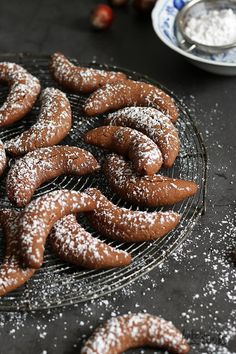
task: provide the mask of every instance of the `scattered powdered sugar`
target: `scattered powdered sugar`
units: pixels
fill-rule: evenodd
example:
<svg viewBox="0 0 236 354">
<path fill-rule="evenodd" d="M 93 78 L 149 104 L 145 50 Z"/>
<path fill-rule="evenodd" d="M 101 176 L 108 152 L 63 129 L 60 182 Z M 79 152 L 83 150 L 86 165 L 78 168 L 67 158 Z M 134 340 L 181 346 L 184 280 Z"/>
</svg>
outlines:
<svg viewBox="0 0 236 354">
<path fill-rule="evenodd" d="M 235 249 L 235 214 L 226 206 L 235 203 L 231 196 L 229 203 L 225 200 L 218 200 L 213 203 L 209 196 L 209 207 L 207 219 L 202 218 L 200 227 L 189 238 L 178 251 L 167 259 L 164 264 L 148 275 L 136 280 L 135 284 L 128 285 L 121 290 L 96 300 L 73 306 L 72 310 L 67 308 L 44 311 L 39 314 L 31 313 L 0 313 L 1 346 L 6 337 L 12 347 L 23 336 L 29 338 L 29 334 L 34 333 L 34 337 L 44 347 L 40 352 L 56 353 L 68 351 L 72 351 L 81 345 L 82 339 L 90 335 L 98 324 L 109 318 L 132 311 L 138 311 L 154 313 L 172 321 L 178 328 L 182 327 L 184 335 L 191 340 L 193 352 L 205 354 L 230 354 L 235 353 L 235 311 L 233 307 L 235 303 L 235 291 L 232 286 L 235 282 L 235 267 L 230 260 L 229 253 Z M 49 274 L 42 276 L 42 281 L 46 283 L 40 290 L 36 287 L 28 290 L 39 294 L 44 300 L 50 292 L 52 297 L 57 298 L 57 293 L 65 289 L 73 296 L 79 289 L 77 283 L 71 290 L 71 285 L 66 284 L 66 280 L 61 281 L 61 274 Z M 224 180 L 221 170 L 215 170 L 216 174 L 211 180 L 210 188 L 218 191 L 219 181 Z M 216 139 L 211 148 L 217 148 L 220 156 L 222 146 Z M 218 119 L 221 119 L 218 106 L 212 108 L 217 111 Z M 210 129 L 205 132 L 207 141 L 210 134 Z M 186 285 L 180 281 L 186 274 Z M 30 342 L 25 340 L 25 348 L 30 347 Z M 210 126 L 214 125 L 214 118 L 210 117 Z M 230 183 L 234 183 L 233 176 L 229 175 Z M 60 326 L 60 332 L 54 329 Z M 221 159 L 222 165 L 225 159 Z M 57 282 L 55 287 L 53 281 Z M 184 286 L 188 286 L 187 291 Z"/>
<path fill-rule="evenodd" d="M 181 315 L 184 322 L 191 327 L 191 335 L 197 337 L 193 339 L 194 344 L 199 346 L 201 352 L 210 354 L 217 353 L 227 354 L 236 352 L 226 349 L 234 337 L 234 343 L 235 345 L 236 333 L 235 310 L 233 305 L 235 304 L 235 288 L 234 286 L 236 278 L 235 268 L 230 258 L 231 253 L 236 247 L 236 222 L 236 213 L 234 212 L 229 214 L 222 220 L 213 225 L 214 231 L 211 231 L 211 227 L 205 227 L 203 233 L 198 226 L 198 233 L 195 239 L 195 243 L 191 240 L 186 241 L 185 245 L 173 256 L 177 262 L 185 260 L 186 264 L 193 272 L 199 266 L 196 254 L 200 242 L 204 242 L 206 250 L 203 253 L 203 263 L 201 267 L 204 281 L 201 286 L 193 296 L 193 302 Z M 225 305 L 225 311 L 228 315 L 228 319 L 226 323 L 220 320 L 220 314 L 224 311 L 221 304 L 222 300 Z M 198 337 L 206 340 L 199 344 Z M 207 331 L 207 323 L 211 323 L 211 328 Z M 218 230 L 216 231 L 215 227 L 218 223 Z M 233 343 L 231 349 L 235 349 Z M 187 253 L 188 257 L 183 255 Z"/>
<path fill-rule="evenodd" d="M 39 318 L 37 313 L 0 313 L 0 326 L 11 339 L 17 338 L 35 327 L 35 338 L 39 338 L 41 343 L 47 351 L 52 348 L 52 352 L 64 348 L 80 347 L 83 339 L 87 338 L 95 330 L 96 326 L 105 320 L 128 312 L 127 308 L 132 312 L 147 312 L 160 315 L 167 319 L 171 319 L 176 326 L 182 330 L 183 334 L 190 342 L 193 352 L 205 354 L 236 354 L 234 339 L 236 335 L 235 314 L 233 307 L 235 300 L 233 300 L 234 290 L 226 287 L 229 281 L 235 284 L 236 276 L 235 269 L 228 256 L 235 241 L 236 228 L 235 223 L 235 213 L 231 213 L 220 221 L 215 221 L 211 226 L 204 229 L 200 226 L 195 230 L 194 238 L 190 237 L 169 259 L 158 268 L 125 287 L 104 297 L 73 306 L 73 311 L 69 310 L 70 316 L 70 322 L 66 320 L 67 308 L 43 311 Z M 200 287 L 195 288 L 195 277 L 192 282 L 194 288 L 189 290 L 189 294 L 186 301 L 180 303 L 177 315 L 173 314 L 171 305 L 174 298 L 166 295 L 165 288 L 178 288 L 177 282 L 178 274 L 183 274 L 183 269 L 187 269 L 187 273 L 195 273 L 199 267 L 199 249 L 204 243 L 205 251 L 201 257 L 202 281 Z M 41 293 L 52 291 L 52 296 L 56 296 L 57 289 L 51 288 L 47 285 Z M 60 335 L 54 333 L 55 323 L 61 326 Z M 224 320 L 220 317 L 226 310 L 228 314 L 228 321 Z M 161 299 L 165 295 L 165 304 L 163 309 Z M 218 229 L 215 233 L 215 225 L 218 225 Z M 50 336 L 50 345 L 46 339 Z M 59 287 L 65 286 L 58 282 Z M 220 304 L 223 300 L 224 308 Z M 68 330 L 73 327 L 72 333 Z M 174 277 L 175 282 L 170 283 Z"/>
<path fill-rule="evenodd" d="M 186 34 L 193 40 L 197 42 L 205 45 L 214 46 L 221 46 L 229 44 L 233 44 L 236 40 L 236 13 L 231 9 L 224 9 L 220 10 L 210 10 L 205 13 L 201 13 L 198 17 L 191 16 L 188 21 L 186 25 L 185 30 Z"/>
</svg>

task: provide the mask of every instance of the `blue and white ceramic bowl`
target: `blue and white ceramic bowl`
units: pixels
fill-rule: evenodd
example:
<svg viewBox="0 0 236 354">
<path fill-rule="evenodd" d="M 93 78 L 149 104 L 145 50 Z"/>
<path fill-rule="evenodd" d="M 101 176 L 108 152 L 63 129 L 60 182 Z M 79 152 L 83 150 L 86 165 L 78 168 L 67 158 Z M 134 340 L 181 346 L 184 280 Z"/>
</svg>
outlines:
<svg viewBox="0 0 236 354">
<path fill-rule="evenodd" d="M 227 75 L 236 75 L 236 48 L 230 50 L 226 52 L 219 54 L 209 54 L 200 52 L 196 50 L 190 53 L 186 51 L 179 47 L 178 42 L 176 37 L 175 24 L 175 20 L 178 13 L 186 3 L 191 0 L 158 0 L 152 12 L 152 20 L 154 29 L 158 37 L 170 48 L 183 56 L 195 65 L 205 70 L 216 74 Z"/>
</svg>

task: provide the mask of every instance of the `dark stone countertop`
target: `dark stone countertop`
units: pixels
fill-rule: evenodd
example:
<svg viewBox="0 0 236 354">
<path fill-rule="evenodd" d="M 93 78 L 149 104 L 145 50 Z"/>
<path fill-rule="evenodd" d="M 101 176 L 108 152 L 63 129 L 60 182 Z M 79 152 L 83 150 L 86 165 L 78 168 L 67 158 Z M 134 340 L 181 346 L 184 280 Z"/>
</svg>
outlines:
<svg viewBox="0 0 236 354">
<path fill-rule="evenodd" d="M 115 22 L 111 30 L 99 33 L 90 30 L 88 19 L 89 10 L 95 1 L 83 0 L 70 0 L 66 1 L 52 0 L 17 1 L 9 0 L 0 2 L 0 44 L 1 52 L 17 52 L 50 53 L 59 50 L 72 57 L 78 57 L 84 61 L 90 61 L 96 57 L 97 61 L 114 64 L 144 73 L 165 85 L 187 104 L 191 111 L 196 123 L 203 135 L 209 154 L 209 184 L 207 200 L 207 211 L 182 247 L 159 268 L 155 269 L 146 276 L 126 288 L 101 299 L 69 308 L 59 309 L 33 314 L 0 314 L 0 353 L 69 354 L 78 353 L 83 338 L 89 335 L 98 323 L 114 314 L 145 310 L 173 321 L 176 326 L 184 329 L 185 334 L 191 337 L 193 344 L 192 353 L 236 353 L 235 268 L 230 258 L 230 253 L 235 245 L 235 213 L 236 193 L 235 182 L 236 122 L 235 118 L 236 106 L 235 92 L 236 78 L 215 76 L 194 67 L 162 44 L 155 36 L 150 21 L 140 20 L 130 8 L 117 10 Z M 151 353 L 151 350 L 132 350 L 131 353 Z"/>
</svg>

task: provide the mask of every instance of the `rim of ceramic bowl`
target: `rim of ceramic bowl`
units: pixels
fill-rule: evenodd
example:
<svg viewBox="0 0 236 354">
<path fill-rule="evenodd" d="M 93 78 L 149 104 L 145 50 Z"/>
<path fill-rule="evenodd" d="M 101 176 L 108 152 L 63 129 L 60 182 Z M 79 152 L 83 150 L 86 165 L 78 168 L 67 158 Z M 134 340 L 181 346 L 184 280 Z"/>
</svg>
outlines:
<svg viewBox="0 0 236 354">
<path fill-rule="evenodd" d="M 182 49 L 176 45 L 175 45 L 169 41 L 169 40 L 164 37 L 159 27 L 158 21 L 154 20 L 159 17 L 160 11 L 161 11 L 166 0 L 158 0 L 153 10 L 151 15 L 152 19 L 152 24 L 155 31 L 160 40 L 170 48 L 175 51 L 184 56 L 192 60 L 204 63 L 209 65 L 227 67 L 236 67 L 236 62 L 234 63 L 230 63 L 219 61 L 213 61 L 208 59 L 202 58 L 193 54 L 187 52 Z"/>
</svg>

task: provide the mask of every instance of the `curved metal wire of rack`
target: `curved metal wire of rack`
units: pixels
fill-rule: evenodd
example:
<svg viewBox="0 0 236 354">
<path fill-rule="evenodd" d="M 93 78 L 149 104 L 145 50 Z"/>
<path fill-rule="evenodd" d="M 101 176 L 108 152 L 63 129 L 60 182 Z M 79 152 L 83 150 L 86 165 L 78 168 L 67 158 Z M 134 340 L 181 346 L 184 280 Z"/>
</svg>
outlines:
<svg viewBox="0 0 236 354">
<path fill-rule="evenodd" d="M 62 262 L 51 254 L 50 249 L 46 249 L 44 264 L 40 270 L 22 287 L 0 299 L 0 311 L 17 311 L 37 310 L 74 304 L 102 296 L 123 287 L 156 267 L 168 257 L 181 243 L 189 234 L 201 215 L 205 211 L 207 170 L 207 153 L 201 137 L 186 107 L 171 93 L 156 82 L 138 73 L 119 68 L 91 63 L 90 66 L 115 70 L 122 70 L 133 79 L 149 82 L 162 88 L 175 98 L 180 112 L 180 116 L 176 124 L 179 131 L 181 142 L 181 152 L 172 168 L 160 172 L 169 176 L 193 180 L 199 185 L 198 193 L 194 196 L 169 208 L 182 214 L 181 222 L 175 230 L 158 240 L 136 244 L 126 244 L 108 240 L 99 235 L 91 229 L 83 216 L 79 216 L 80 223 L 96 237 L 113 246 L 130 252 L 133 258 L 132 264 L 123 268 L 104 270 L 84 270 Z M 59 188 L 82 190 L 91 186 L 101 189 L 111 201 L 120 206 L 136 210 L 140 209 L 120 199 L 109 189 L 101 172 L 92 175 L 77 177 L 61 176 L 44 184 L 35 192 L 35 197 Z M 101 117 L 88 118 L 83 116 L 81 108 L 83 104 L 85 97 L 75 94 L 68 93 L 73 113 L 73 126 L 70 133 L 62 143 L 79 146 L 92 152 L 100 162 L 104 159 L 105 152 L 85 144 L 82 139 L 85 131 L 101 124 Z M 34 56 L 25 54 L 19 55 L 12 54 L 0 58 L 4 60 L 18 62 L 39 78 L 43 87 L 52 86 L 58 86 L 51 78 L 48 68 L 49 56 Z M 38 102 L 29 114 L 22 121 L 0 131 L 0 139 L 5 141 L 17 135 L 32 124 L 36 119 L 38 111 Z M 3 176 L 0 187 L 0 208 L 12 207 L 6 197 L 5 190 L 5 180 Z M 0 234 L 0 258 L 3 259 L 4 245 L 2 234 Z M 0 104 L 4 101 L 7 91 L 3 89 L 0 94 Z M 156 210 L 146 208 L 141 210 Z M 9 159 L 9 166 L 13 161 Z M 163 207 L 157 210 L 165 210 Z"/>
</svg>

